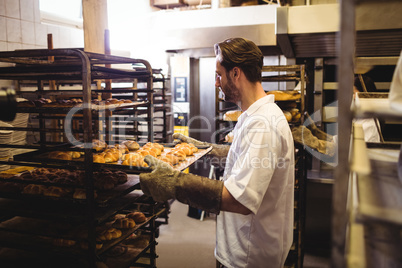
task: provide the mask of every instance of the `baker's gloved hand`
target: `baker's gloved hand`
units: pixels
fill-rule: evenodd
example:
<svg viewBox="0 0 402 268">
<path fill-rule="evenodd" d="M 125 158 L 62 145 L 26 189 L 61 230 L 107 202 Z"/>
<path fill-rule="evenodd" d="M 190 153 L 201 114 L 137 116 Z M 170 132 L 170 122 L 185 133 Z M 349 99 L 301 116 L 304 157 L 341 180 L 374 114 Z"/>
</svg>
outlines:
<svg viewBox="0 0 402 268">
<path fill-rule="evenodd" d="M 316 126 L 313 119 L 307 114 L 306 115 L 305 120 L 305 124 L 304 125 L 308 127 L 311 131 L 314 136 L 321 140 L 332 141 L 333 141 L 333 136 L 323 131 Z"/>
<path fill-rule="evenodd" d="M 222 196 L 223 182 L 218 180 L 214 180 L 204 177 L 191 174 L 186 174 L 174 169 L 168 164 L 152 156 L 147 155 L 144 160 L 153 171 L 149 173 L 140 173 L 140 183 L 142 191 L 147 195 L 152 197 L 155 201 L 162 202 L 172 199 L 176 199 L 183 203 L 202 210 L 205 210 L 212 213 L 219 214 Z"/>
<path fill-rule="evenodd" d="M 230 146 L 228 145 L 220 145 L 206 142 L 202 142 L 193 138 L 184 135 L 180 133 L 174 133 L 172 137 L 174 138 L 172 139 L 178 139 L 183 142 L 195 144 L 193 145 L 198 146 L 212 146 L 212 150 L 209 154 L 219 157 L 223 157 L 227 156 Z"/>
<path fill-rule="evenodd" d="M 322 140 L 315 136 L 313 134 L 307 127 L 303 126 L 297 126 L 299 127 L 294 127 L 292 130 L 292 134 L 295 142 L 296 142 L 309 147 L 318 151 L 323 154 L 329 155 L 330 156 L 334 156 L 336 147 L 334 142 L 332 141 Z"/>
</svg>

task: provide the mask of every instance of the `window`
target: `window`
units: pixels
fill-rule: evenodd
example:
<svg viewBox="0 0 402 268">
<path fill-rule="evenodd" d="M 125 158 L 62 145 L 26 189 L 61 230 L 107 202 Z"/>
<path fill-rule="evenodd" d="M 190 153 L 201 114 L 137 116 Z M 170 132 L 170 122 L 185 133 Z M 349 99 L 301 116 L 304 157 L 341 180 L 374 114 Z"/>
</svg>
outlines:
<svg viewBox="0 0 402 268">
<path fill-rule="evenodd" d="M 39 0 L 39 4 L 41 16 L 41 22 L 49 24 L 54 24 L 66 26 L 79 28 L 83 28 L 82 9 L 82 0 Z"/>
</svg>

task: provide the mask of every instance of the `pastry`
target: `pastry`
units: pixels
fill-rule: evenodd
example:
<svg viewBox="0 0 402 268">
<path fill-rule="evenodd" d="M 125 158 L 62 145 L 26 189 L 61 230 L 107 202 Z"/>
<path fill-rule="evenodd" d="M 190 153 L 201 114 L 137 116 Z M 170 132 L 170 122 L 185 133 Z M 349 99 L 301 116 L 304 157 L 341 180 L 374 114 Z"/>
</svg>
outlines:
<svg viewBox="0 0 402 268">
<path fill-rule="evenodd" d="M 292 114 L 288 111 L 283 111 L 284 114 L 287 121 L 290 122 L 292 121 Z"/>
<path fill-rule="evenodd" d="M 93 162 L 96 163 L 106 163 L 105 160 L 104 156 L 101 154 L 94 154 L 93 157 Z"/>
<path fill-rule="evenodd" d="M 92 148 L 96 150 L 96 151 L 100 151 L 104 150 L 107 146 L 107 143 L 105 141 L 96 139 L 92 141 Z"/>
<path fill-rule="evenodd" d="M 175 149 L 178 149 L 183 151 L 186 155 L 186 156 L 190 156 L 193 155 L 193 150 L 189 145 L 185 143 L 180 143 L 182 144 L 177 144 L 175 147 Z"/>
<path fill-rule="evenodd" d="M 136 225 L 134 219 L 130 218 L 118 218 L 120 219 L 116 219 L 112 226 L 116 228 L 126 229 L 130 228 L 134 228 Z"/>
<path fill-rule="evenodd" d="M 125 141 L 123 141 L 122 144 L 126 146 L 129 150 L 129 151 L 138 150 L 140 147 L 138 143 L 139 142 L 127 140 Z"/>
<path fill-rule="evenodd" d="M 65 189 L 60 187 L 54 186 L 50 186 L 43 191 L 43 195 L 45 196 L 56 197 L 60 197 L 64 196 L 69 192 Z"/>
<path fill-rule="evenodd" d="M 117 183 L 120 184 L 127 182 L 128 178 L 127 174 L 125 172 L 121 171 L 115 171 L 113 174 L 113 175 L 116 179 Z"/>
<path fill-rule="evenodd" d="M 102 241 L 107 241 L 118 238 L 122 235 L 122 232 L 119 230 L 114 228 L 110 228 L 110 229 L 104 231 L 97 237 Z"/>
<path fill-rule="evenodd" d="M 88 242 L 86 241 L 81 241 L 80 244 L 81 248 L 87 250 L 88 248 Z M 101 241 L 96 241 L 95 246 L 96 249 L 101 249 L 103 247 L 103 243 L 99 242 Z"/>
<path fill-rule="evenodd" d="M 239 116 L 242 114 L 242 111 L 238 110 L 234 111 L 230 111 L 226 112 L 223 116 L 223 120 L 228 121 L 237 121 Z"/>
<path fill-rule="evenodd" d="M 49 153 L 48 157 L 51 159 L 66 160 L 72 160 L 73 158 L 70 152 L 54 151 L 50 153 Z"/>
<path fill-rule="evenodd" d="M 133 212 L 126 215 L 126 217 L 134 220 L 136 224 L 137 223 L 142 223 L 146 221 L 146 218 L 144 213 L 140 212 L 136 211 L 138 212 Z"/>
<path fill-rule="evenodd" d="M 31 184 L 29 184 L 25 186 L 22 192 L 22 193 L 27 194 L 40 195 L 44 194 L 43 193 L 46 189 L 47 188 L 43 185 Z"/>
</svg>

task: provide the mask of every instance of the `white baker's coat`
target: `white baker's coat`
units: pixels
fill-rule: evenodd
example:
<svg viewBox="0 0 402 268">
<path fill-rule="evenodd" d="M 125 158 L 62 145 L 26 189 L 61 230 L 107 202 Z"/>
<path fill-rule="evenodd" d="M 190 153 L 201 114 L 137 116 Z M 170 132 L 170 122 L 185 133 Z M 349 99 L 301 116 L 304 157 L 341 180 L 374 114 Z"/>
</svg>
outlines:
<svg viewBox="0 0 402 268">
<path fill-rule="evenodd" d="M 225 186 L 235 199 L 253 212 L 248 215 L 226 212 L 221 212 L 217 219 L 216 241 L 215 255 L 218 261 L 227 267 L 247 268 L 272 267 L 283 267 L 284 263 L 293 240 L 294 179 L 294 147 L 293 138 L 288 123 L 281 110 L 274 102 L 274 95 L 268 95 L 253 103 L 239 118 L 237 125 L 233 131 L 234 139 L 229 152 L 223 178 Z"/>
</svg>

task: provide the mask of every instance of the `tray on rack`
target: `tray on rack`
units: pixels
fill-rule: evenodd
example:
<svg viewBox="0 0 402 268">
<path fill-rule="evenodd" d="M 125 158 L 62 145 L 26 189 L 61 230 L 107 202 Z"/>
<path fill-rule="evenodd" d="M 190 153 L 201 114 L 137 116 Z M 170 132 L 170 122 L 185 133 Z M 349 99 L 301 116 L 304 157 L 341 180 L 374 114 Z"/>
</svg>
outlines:
<svg viewBox="0 0 402 268">
<path fill-rule="evenodd" d="M 46 183 L 41 183 L 34 180 L 26 180 L 18 179 L 18 176 L 10 178 L 3 178 L 0 182 L 14 183 L 14 188 L 7 187 L 7 190 L 0 185 L 0 197 L 4 197 L 13 199 L 24 200 L 32 202 L 58 202 L 78 204 L 86 204 L 86 199 L 79 199 L 72 197 L 76 188 L 84 188 L 84 186 L 66 185 L 61 186 L 50 182 Z M 135 190 L 140 188 L 138 175 L 128 175 L 126 183 L 118 184 L 112 189 L 108 190 L 96 190 L 95 202 L 99 205 L 107 205 L 112 200 L 125 195 Z M 62 196 L 57 197 L 55 196 L 49 196 L 42 194 L 30 194 L 22 193 L 23 187 L 29 184 L 41 184 L 45 186 L 57 186 L 66 189 L 70 189 L 71 191 Z"/>
<path fill-rule="evenodd" d="M 62 169 L 64 165 L 65 166 L 74 166 L 78 165 L 82 166 L 84 163 L 84 157 L 79 158 L 71 160 L 65 160 L 51 159 L 47 157 L 49 153 L 38 150 L 23 154 L 17 155 L 13 159 L 17 161 L 36 162 L 56 164 L 60 164 Z M 138 174 L 146 172 L 150 172 L 152 171 L 149 167 L 130 166 L 121 164 L 121 160 L 116 162 L 106 163 L 94 163 L 94 167 L 100 169 L 105 168 L 103 169 L 120 170 L 132 174 Z M 184 160 L 173 166 L 174 169 L 182 171 L 204 156 L 212 150 L 212 147 L 204 146 L 198 146 L 199 151 L 190 156 L 189 156 Z M 167 152 L 172 149 L 166 146 L 165 151 Z M 35 161 L 31 160 L 35 158 Z"/>
<path fill-rule="evenodd" d="M 77 104 L 75 105 L 53 105 L 33 106 L 35 105 L 29 106 L 24 106 L 22 105 L 17 107 L 17 112 L 30 113 L 67 113 L 74 108 L 78 110 L 82 110 L 83 104 Z M 100 111 L 113 110 L 117 109 L 132 108 L 147 104 L 147 102 L 143 101 L 135 101 L 137 102 L 118 104 L 109 104 L 105 105 L 91 104 L 91 110 L 99 112 Z"/>
</svg>

